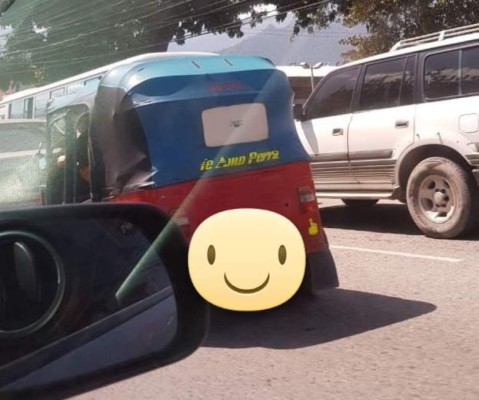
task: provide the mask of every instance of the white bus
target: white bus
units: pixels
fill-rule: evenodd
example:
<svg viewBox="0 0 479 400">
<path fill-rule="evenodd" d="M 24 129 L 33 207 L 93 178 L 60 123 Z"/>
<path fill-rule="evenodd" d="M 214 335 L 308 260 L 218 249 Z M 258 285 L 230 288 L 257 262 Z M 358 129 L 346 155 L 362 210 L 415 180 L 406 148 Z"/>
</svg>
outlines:
<svg viewBox="0 0 479 400">
<path fill-rule="evenodd" d="M 0 120 L 14 119 L 17 120 L 32 119 L 41 120 L 45 119 L 47 105 L 50 99 L 67 94 L 73 93 L 83 87 L 90 85 L 97 85 L 106 72 L 117 66 L 134 61 L 141 61 L 161 57 L 160 53 L 151 53 L 134 57 L 111 64 L 47 85 L 41 87 L 24 90 L 4 97 L 0 104 Z M 178 57 L 189 55 L 205 54 L 206 53 L 182 52 L 176 53 Z M 171 58 L 173 53 L 163 53 Z"/>
<path fill-rule="evenodd" d="M 72 93 L 83 87 L 90 85 L 97 85 L 106 72 L 115 67 L 133 61 L 139 61 L 162 57 L 157 53 L 151 53 L 134 57 L 111 64 L 50 84 L 41 87 L 24 90 L 4 97 L 0 104 L 0 120 L 6 120 L 10 119 L 21 120 L 41 120 L 45 119 L 47 103 L 52 98 Z M 295 103 L 304 103 L 316 86 L 324 76 L 337 67 L 321 65 L 313 67 L 305 66 L 284 66 L 276 67 L 281 71 L 285 72 L 289 79 L 292 88 L 295 94 Z M 213 53 L 179 52 L 175 54 L 179 57 L 186 55 L 209 54 Z M 164 53 L 171 57 L 173 53 Z"/>
<path fill-rule="evenodd" d="M 44 119 L 46 114 L 46 109 L 48 101 L 55 97 L 74 92 L 79 88 L 92 84 L 97 84 L 108 69 L 106 66 L 98 69 L 44 86 L 43 87 L 28 89 L 6 96 L 0 103 L 0 119 L 13 119 L 17 120 L 30 119 Z"/>
<path fill-rule="evenodd" d="M 282 71 L 287 75 L 295 96 L 294 102 L 297 104 L 304 104 L 311 94 L 317 85 L 327 74 L 336 69 L 336 67 L 324 65 L 320 65 L 311 67 L 307 64 L 303 66 L 279 66 L 278 69 Z"/>
</svg>

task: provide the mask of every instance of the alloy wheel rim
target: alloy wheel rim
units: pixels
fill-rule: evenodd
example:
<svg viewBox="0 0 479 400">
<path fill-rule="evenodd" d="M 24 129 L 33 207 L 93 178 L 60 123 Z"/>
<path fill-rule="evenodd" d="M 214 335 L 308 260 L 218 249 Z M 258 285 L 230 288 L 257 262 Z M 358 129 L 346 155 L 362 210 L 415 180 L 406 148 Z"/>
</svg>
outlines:
<svg viewBox="0 0 479 400">
<path fill-rule="evenodd" d="M 419 204 L 422 212 L 426 217 L 430 221 L 437 224 L 442 224 L 448 222 L 452 217 L 456 209 L 456 197 L 449 181 L 444 177 L 437 175 L 431 175 L 424 179 L 421 184 L 419 190 Z"/>
</svg>

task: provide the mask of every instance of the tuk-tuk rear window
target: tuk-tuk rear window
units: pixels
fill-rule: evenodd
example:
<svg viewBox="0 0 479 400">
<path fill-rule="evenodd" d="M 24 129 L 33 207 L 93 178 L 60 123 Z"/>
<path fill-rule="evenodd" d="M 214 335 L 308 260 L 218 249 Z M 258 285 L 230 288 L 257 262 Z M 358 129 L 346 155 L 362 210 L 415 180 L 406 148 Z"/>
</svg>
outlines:
<svg viewBox="0 0 479 400">
<path fill-rule="evenodd" d="M 266 140 L 269 138 L 269 129 L 266 109 L 263 103 L 252 103 L 250 104 L 242 104 L 224 107 L 217 107 L 203 111 L 202 116 L 203 127 L 205 143 L 207 147 L 216 147 L 235 144 L 255 142 Z"/>
</svg>

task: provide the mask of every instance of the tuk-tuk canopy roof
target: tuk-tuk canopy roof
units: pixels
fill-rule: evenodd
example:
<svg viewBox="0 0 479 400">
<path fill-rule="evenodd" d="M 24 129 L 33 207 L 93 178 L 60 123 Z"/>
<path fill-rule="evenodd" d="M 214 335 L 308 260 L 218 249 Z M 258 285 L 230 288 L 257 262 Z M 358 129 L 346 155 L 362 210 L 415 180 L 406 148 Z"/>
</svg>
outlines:
<svg viewBox="0 0 479 400">
<path fill-rule="evenodd" d="M 53 98 L 48 104 L 47 115 L 65 108 L 81 105 L 86 105 L 90 110 L 94 107 L 94 102 L 99 86 L 119 88 L 127 92 L 140 83 L 156 77 L 174 77 L 235 72 L 252 70 L 269 69 L 275 69 L 274 63 L 265 58 L 254 56 L 222 56 L 211 53 L 176 53 L 161 53 L 144 55 L 131 58 L 131 62 L 124 61 L 120 65 L 116 64 L 104 77 L 98 84 L 91 84 L 72 93 Z M 149 69 L 144 69 L 146 64 Z"/>
<path fill-rule="evenodd" d="M 193 59 L 217 55 L 213 53 L 201 52 L 173 52 L 169 53 L 149 53 L 129 58 L 113 64 L 109 66 L 90 71 L 93 75 L 103 71 L 109 71 L 116 70 L 118 75 L 124 66 L 128 70 L 139 64 L 146 63 L 153 61 L 164 61 L 168 60 L 189 58 Z M 47 114 L 53 113 L 65 108 L 85 104 L 90 110 L 93 106 L 100 80 L 95 83 L 91 83 L 87 86 L 79 89 L 72 93 L 67 94 L 55 97 L 48 103 Z"/>
<path fill-rule="evenodd" d="M 202 55 L 167 58 L 152 59 L 147 62 L 139 62 L 132 65 L 125 64 L 110 71 L 104 78 L 101 83 L 102 86 L 120 88 L 127 92 L 139 84 L 147 80 L 158 77 L 186 77 L 210 74 L 220 74 L 249 71 L 258 70 L 274 70 L 275 66 L 272 62 L 265 58 L 254 56 L 225 56 L 209 54 L 202 54 Z"/>
</svg>

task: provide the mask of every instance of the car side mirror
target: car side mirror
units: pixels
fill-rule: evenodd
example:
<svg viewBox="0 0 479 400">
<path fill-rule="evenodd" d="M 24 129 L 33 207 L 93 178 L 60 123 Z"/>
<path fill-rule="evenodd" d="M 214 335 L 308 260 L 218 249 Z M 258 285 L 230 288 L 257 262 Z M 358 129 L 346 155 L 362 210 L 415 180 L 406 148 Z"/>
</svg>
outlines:
<svg viewBox="0 0 479 400">
<path fill-rule="evenodd" d="M 168 217 L 153 206 L 136 204 L 90 204 L 5 211 L 0 213 L 0 398 L 35 397 L 61 397 L 72 396 L 173 362 L 189 355 L 200 345 L 207 331 L 209 310 L 207 304 L 195 291 L 188 273 L 188 245 L 180 230 Z"/>
<path fill-rule="evenodd" d="M 293 112 L 295 120 L 304 121 L 305 119 L 304 111 L 303 106 L 302 104 L 294 104 L 293 108 Z"/>
</svg>

